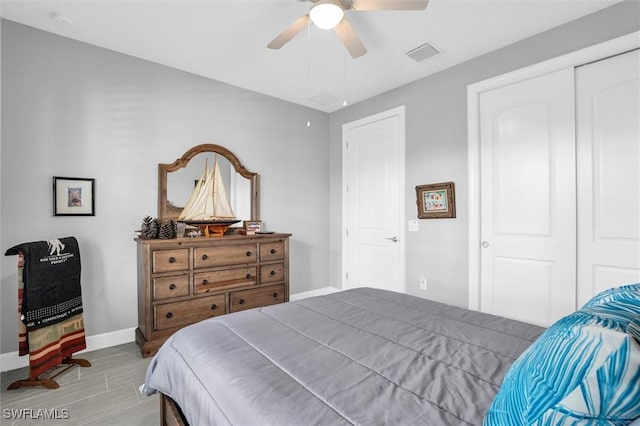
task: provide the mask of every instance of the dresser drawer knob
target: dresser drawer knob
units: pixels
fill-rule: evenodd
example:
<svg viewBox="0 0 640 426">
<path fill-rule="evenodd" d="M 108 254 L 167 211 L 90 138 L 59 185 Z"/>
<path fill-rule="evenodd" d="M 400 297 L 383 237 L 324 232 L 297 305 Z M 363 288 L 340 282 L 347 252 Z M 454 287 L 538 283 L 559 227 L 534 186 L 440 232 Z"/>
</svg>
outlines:
<svg viewBox="0 0 640 426">
<path fill-rule="evenodd" d="M 204 254 L 202 256 L 202 260 L 206 260 L 208 259 L 208 255 Z"/>
<path fill-rule="evenodd" d="M 251 278 L 251 274 L 249 273 L 247 273 L 246 276 L 247 279 L 250 279 Z"/>
<path fill-rule="evenodd" d="M 278 297 L 278 293 L 276 292 L 274 292 L 273 295 L 274 298 L 277 298 Z"/>
<path fill-rule="evenodd" d="M 172 256 L 173 257 L 169 257 L 168 261 L 170 262 L 168 263 L 174 263 L 176 262 L 176 258 Z"/>
<path fill-rule="evenodd" d="M 169 311 L 166 315 L 166 318 L 169 319 L 173 317 L 173 314 L 170 312 Z"/>
<path fill-rule="evenodd" d="M 247 251 L 246 254 L 246 256 L 251 256 L 251 251 Z"/>
<path fill-rule="evenodd" d="M 240 303 L 241 305 L 245 303 L 244 299 L 240 299 L 239 301 L 239 305 Z"/>
<path fill-rule="evenodd" d="M 276 249 L 273 249 L 273 247 L 270 251 L 271 254 L 275 254 L 276 253 Z"/>
<path fill-rule="evenodd" d="M 173 283 L 169 285 L 169 289 L 172 290 L 176 289 L 176 284 Z"/>
<path fill-rule="evenodd" d="M 277 273 L 276 272 L 272 270 L 271 272 L 270 270 L 270 275 L 273 276 Z"/>
<path fill-rule="evenodd" d="M 209 283 L 207 279 L 203 279 L 202 282 L 203 285 L 207 285 Z"/>
<path fill-rule="evenodd" d="M 211 307 L 212 311 L 213 310 L 217 309 L 217 305 L 216 304 L 212 304 Z"/>
</svg>

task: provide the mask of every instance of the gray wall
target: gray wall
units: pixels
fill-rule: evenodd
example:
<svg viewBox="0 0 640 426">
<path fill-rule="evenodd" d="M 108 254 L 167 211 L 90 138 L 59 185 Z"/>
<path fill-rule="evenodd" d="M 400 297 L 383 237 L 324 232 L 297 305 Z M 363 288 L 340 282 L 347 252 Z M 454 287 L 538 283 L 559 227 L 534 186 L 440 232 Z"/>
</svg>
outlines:
<svg viewBox="0 0 640 426">
<path fill-rule="evenodd" d="M 80 243 L 86 332 L 90 336 L 137 326 L 136 261 L 134 234 L 145 215 L 156 216 L 157 163 L 171 163 L 193 145 L 215 142 L 232 150 L 248 169 L 261 174 L 261 217 L 268 229 L 291 233 L 291 289 L 292 293 L 328 286 L 328 144 L 329 115 L 283 101 L 17 24 L 2 20 L 2 112 L 0 242 L 2 252 L 18 243 L 74 235 Z M 52 217 L 52 176 L 96 178 L 96 217 Z M 1 353 L 17 351 L 16 294 L 16 257 L 3 257 L 0 265 Z M 314 125 L 305 127 L 309 116 Z"/>
<path fill-rule="evenodd" d="M 136 271 L 134 232 L 144 215 L 156 215 L 156 164 L 173 161 L 193 145 L 208 142 L 221 144 L 234 151 L 248 169 L 261 173 L 262 218 L 268 229 L 294 233 L 291 246 L 291 277 L 292 293 L 340 284 L 341 239 L 341 127 L 345 123 L 401 105 L 407 106 L 406 220 L 415 218 L 415 185 L 450 180 L 456 181 L 457 219 L 421 220 L 419 233 L 406 233 L 407 292 L 462 306 L 467 305 L 467 222 L 466 85 L 640 29 L 638 1 L 628 1 L 329 115 L 200 77 L 2 20 L 2 137 L 1 150 L 0 247 L 3 251 L 20 242 L 75 235 L 81 243 L 86 330 L 90 336 L 137 326 Z M 51 176 L 96 177 L 97 213 L 95 217 L 52 217 Z M 3 257 L 0 263 L 1 353 L 16 351 L 16 257 Z M 429 291 L 418 291 L 418 277 L 423 274 L 429 278 Z M 305 126 L 308 116 L 314 123 L 309 129 Z"/>
<path fill-rule="evenodd" d="M 333 113 L 330 118 L 331 220 L 331 282 L 341 283 L 341 184 L 342 124 L 402 105 L 406 105 L 406 173 L 405 198 L 406 220 L 417 219 L 415 185 L 454 180 L 456 188 L 457 219 L 420 220 L 420 232 L 405 232 L 406 244 L 406 280 L 408 293 L 464 307 L 468 306 L 468 252 L 467 117 L 467 85 L 639 30 L 640 13 L 639 2 L 634 0 L 625 2 L 482 56 L 423 79 Z M 419 278 L 422 274 L 428 278 L 428 291 L 419 290 Z"/>
</svg>

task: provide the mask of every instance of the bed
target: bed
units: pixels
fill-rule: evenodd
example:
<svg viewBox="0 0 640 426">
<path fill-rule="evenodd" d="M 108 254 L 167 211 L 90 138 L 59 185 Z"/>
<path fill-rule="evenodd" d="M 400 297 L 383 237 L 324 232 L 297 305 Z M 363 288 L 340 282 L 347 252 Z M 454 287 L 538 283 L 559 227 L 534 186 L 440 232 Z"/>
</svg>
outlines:
<svg viewBox="0 0 640 426">
<path fill-rule="evenodd" d="M 371 288 L 360 288 L 209 319 L 182 329 L 170 337 L 151 361 L 142 390 L 147 394 L 161 393 L 162 424 L 221 425 L 483 425 L 627 425 L 640 417 L 640 283 L 601 292 L 582 308 L 545 329 L 532 325 L 407 295 Z"/>
<path fill-rule="evenodd" d="M 545 330 L 540 327 L 393 292 L 368 288 L 360 288 L 215 318 L 192 325 L 172 335 L 150 363 L 145 385 L 145 393 L 157 391 L 168 397 L 163 403 L 168 408 L 175 400 L 190 425 L 200 425 L 375 424 L 480 425 L 512 362 Z"/>
</svg>

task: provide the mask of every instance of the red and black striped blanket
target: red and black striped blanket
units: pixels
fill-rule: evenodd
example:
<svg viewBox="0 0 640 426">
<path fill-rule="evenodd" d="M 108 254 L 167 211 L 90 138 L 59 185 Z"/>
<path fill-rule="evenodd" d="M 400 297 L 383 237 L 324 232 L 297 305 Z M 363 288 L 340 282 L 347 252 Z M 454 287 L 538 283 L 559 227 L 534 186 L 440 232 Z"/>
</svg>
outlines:
<svg viewBox="0 0 640 426">
<path fill-rule="evenodd" d="M 6 255 L 18 254 L 18 333 L 19 355 L 29 355 L 30 378 L 35 379 L 42 374 L 62 363 L 63 359 L 69 357 L 74 353 L 86 348 L 80 281 L 80 257 L 77 242 L 73 237 L 63 239 L 22 244 L 7 250 Z"/>
</svg>

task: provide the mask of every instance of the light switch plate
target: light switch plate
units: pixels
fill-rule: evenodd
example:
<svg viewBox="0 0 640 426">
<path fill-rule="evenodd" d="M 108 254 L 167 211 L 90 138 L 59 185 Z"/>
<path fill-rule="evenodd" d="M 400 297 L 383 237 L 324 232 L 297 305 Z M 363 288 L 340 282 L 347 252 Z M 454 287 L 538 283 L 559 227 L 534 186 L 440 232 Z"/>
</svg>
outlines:
<svg viewBox="0 0 640 426">
<path fill-rule="evenodd" d="M 414 232 L 419 231 L 419 224 L 418 220 L 409 220 L 408 223 L 408 231 Z"/>
</svg>

